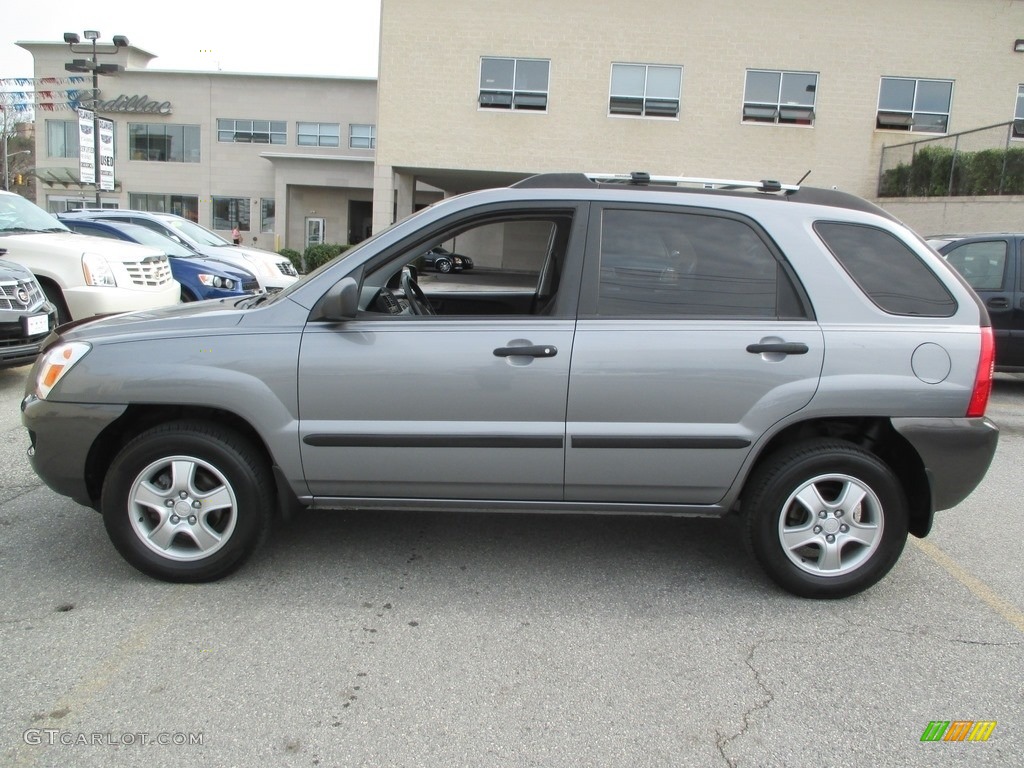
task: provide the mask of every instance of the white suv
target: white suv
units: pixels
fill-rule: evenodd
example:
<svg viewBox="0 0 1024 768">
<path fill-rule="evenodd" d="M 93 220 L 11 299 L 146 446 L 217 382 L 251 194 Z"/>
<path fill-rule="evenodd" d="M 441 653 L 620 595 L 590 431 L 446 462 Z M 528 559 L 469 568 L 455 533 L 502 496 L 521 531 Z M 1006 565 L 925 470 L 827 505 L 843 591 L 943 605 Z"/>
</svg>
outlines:
<svg viewBox="0 0 1024 768">
<path fill-rule="evenodd" d="M 0 246 L 7 251 L 5 258 L 28 268 L 38 280 L 49 301 L 55 305 L 59 323 L 100 315 L 173 305 L 180 301 L 180 285 L 173 278 L 166 255 L 155 248 L 73 233 L 53 216 L 22 196 L 8 192 L 0 192 Z"/>
<path fill-rule="evenodd" d="M 109 219 L 137 224 L 159 232 L 185 245 L 198 253 L 232 263 L 244 268 L 256 275 L 261 287 L 271 293 L 288 286 L 297 279 L 297 272 L 290 260 L 274 252 L 234 245 L 215 233 L 186 218 L 167 213 L 120 209 L 83 209 L 61 215 L 68 218 Z"/>
</svg>

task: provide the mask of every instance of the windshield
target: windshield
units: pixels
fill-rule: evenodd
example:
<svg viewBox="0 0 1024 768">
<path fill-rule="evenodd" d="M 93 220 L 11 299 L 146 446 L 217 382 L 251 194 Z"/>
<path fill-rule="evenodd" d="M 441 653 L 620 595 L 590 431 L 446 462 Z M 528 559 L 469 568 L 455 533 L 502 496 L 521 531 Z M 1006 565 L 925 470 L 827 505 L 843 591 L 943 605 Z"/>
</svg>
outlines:
<svg viewBox="0 0 1024 768">
<path fill-rule="evenodd" d="M 70 231 L 59 220 L 30 201 L 16 194 L 0 194 L 0 233 L 7 232 L 33 232 Z"/>
<path fill-rule="evenodd" d="M 119 225 L 122 230 L 140 244 L 152 246 L 164 252 L 168 256 L 184 258 L 195 258 L 196 254 L 184 245 L 160 233 L 143 226 L 125 223 Z"/>
<path fill-rule="evenodd" d="M 214 246 L 227 246 L 231 245 L 227 240 L 197 224 L 186 219 L 171 217 L 164 218 L 160 217 L 163 222 L 180 234 L 186 239 L 199 244 Z"/>
</svg>

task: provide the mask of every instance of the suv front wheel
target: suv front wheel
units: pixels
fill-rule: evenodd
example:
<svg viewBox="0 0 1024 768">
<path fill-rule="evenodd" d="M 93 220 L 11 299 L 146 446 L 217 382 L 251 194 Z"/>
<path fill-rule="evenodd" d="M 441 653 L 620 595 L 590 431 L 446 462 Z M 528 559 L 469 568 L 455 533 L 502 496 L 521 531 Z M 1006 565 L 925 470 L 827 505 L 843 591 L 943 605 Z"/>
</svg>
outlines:
<svg viewBox="0 0 1024 768">
<path fill-rule="evenodd" d="M 217 580 L 238 568 L 261 545 L 270 524 L 273 494 L 265 459 L 243 437 L 226 429 L 197 422 L 177 422 L 156 427 L 138 436 L 121 450 L 112 463 L 102 490 L 101 509 L 108 534 L 116 548 L 134 567 L 151 576 L 173 582 L 199 582 Z"/>
<path fill-rule="evenodd" d="M 806 598 L 842 598 L 867 589 L 889 572 L 901 554 L 908 532 L 908 509 L 902 486 L 890 468 L 874 455 L 850 443 L 833 440 L 817 440 L 800 443 L 769 458 L 751 477 L 742 503 L 746 540 L 754 555 L 771 578 L 788 591 Z"/>
</svg>

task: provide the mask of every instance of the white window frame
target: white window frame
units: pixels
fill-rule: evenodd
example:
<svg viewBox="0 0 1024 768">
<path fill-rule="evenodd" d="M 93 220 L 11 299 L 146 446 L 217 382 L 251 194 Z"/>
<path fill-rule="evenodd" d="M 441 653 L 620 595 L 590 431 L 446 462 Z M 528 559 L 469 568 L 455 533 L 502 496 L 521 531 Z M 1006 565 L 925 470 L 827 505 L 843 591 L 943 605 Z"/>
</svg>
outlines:
<svg viewBox="0 0 1024 768">
<path fill-rule="evenodd" d="M 758 125 L 770 125 L 790 127 L 813 127 L 816 119 L 816 101 L 819 73 L 811 71 L 797 70 L 785 70 L 762 68 L 750 68 L 745 71 L 743 104 L 741 114 L 741 122 L 745 124 Z M 748 92 L 751 74 L 779 75 L 779 83 L 775 99 L 770 101 L 749 98 Z M 813 91 L 808 103 L 784 101 L 783 96 L 787 76 L 804 78 L 813 77 Z"/>
<path fill-rule="evenodd" d="M 1018 85 L 1013 122 L 1011 133 L 1011 138 L 1017 140 L 1024 139 L 1024 83 Z"/>
<path fill-rule="evenodd" d="M 945 135 L 949 133 L 949 124 L 951 115 L 954 84 L 954 80 L 939 78 L 923 78 L 883 75 L 880 79 L 876 115 L 876 130 L 926 133 L 934 135 Z M 882 88 L 886 81 L 905 81 L 914 83 L 914 92 L 911 109 L 882 108 Z M 949 101 L 946 112 L 919 109 L 917 104 L 919 87 L 922 83 L 940 83 L 949 85 Z M 945 117 L 945 125 L 943 131 L 927 130 L 915 131 L 915 120 L 918 115 L 940 115 Z"/>
<path fill-rule="evenodd" d="M 376 128 L 375 124 L 349 124 L 349 149 L 375 149 L 376 143 Z"/>
<path fill-rule="evenodd" d="M 302 121 L 296 121 L 296 136 L 297 146 L 340 147 L 340 123 L 329 123 Z"/>
<path fill-rule="evenodd" d="M 287 144 L 287 121 L 278 120 L 225 118 L 216 118 L 216 126 L 218 142 L 225 143 L 267 144 L 282 145 Z M 267 136 L 267 141 L 256 141 L 255 136 Z M 261 128 L 264 123 L 268 124 L 266 132 L 257 129 L 257 124 Z M 248 139 L 240 138 L 248 135 Z M 280 126 L 280 131 L 274 128 Z"/>
<path fill-rule="evenodd" d="M 653 64 L 626 62 L 614 62 L 611 66 L 609 88 L 608 117 L 627 117 L 669 120 L 679 120 L 681 109 L 681 96 L 683 69 L 682 65 Z M 658 96 L 648 96 L 648 87 L 651 68 L 658 69 L 675 70 L 678 74 L 679 85 L 674 99 Z M 616 67 L 644 67 L 644 85 L 642 93 L 618 93 L 614 92 L 615 73 Z M 639 101 L 639 110 L 633 109 L 615 108 L 615 99 L 624 100 Z M 671 114 L 650 109 L 654 104 L 674 102 L 675 108 Z"/>
<path fill-rule="evenodd" d="M 478 110 L 484 111 L 546 113 L 550 97 L 551 63 L 550 59 L 523 57 L 491 56 L 482 56 L 480 60 L 479 85 L 477 102 Z M 537 63 L 542 62 L 548 67 L 545 90 L 517 88 L 518 69 L 521 62 Z M 500 87 L 485 87 L 484 79 L 484 64 L 488 61 L 513 61 L 512 88 Z M 538 106 L 538 100 L 543 97 L 543 106 Z"/>
</svg>

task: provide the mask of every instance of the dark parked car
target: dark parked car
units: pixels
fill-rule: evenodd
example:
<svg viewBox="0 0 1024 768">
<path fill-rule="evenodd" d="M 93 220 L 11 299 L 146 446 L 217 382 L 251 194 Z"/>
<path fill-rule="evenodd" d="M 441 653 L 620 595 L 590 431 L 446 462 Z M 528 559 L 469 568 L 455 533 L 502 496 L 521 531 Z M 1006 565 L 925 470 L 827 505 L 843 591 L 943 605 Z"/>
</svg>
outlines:
<svg viewBox="0 0 1024 768">
<path fill-rule="evenodd" d="M 448 273 L 455 271 L 469 270 L 473 268 L 473 262 L 470 257 L 452 252 L 440 246 L 435 246 L 424 254 L 424 265 L 442 273 Z"/>
<path fill-rule="evenodd" d="M 993 327 L 995 340 L 995 369 L 1004 372 L 1024 372 L 1024 233 L 985 233 L 968 235 L 945 235 L 929 238 L 928 242 L 955 267 L 980 297 L 987 309 Z"/>
<path fill-rule="evenodd" d="M 56 324 L 56 311 L 53 305 L 47 302 L 44 292 L 33 274 L 26 267 L 2 257 L 7 252 L 0 248 L 0 368 L 12 367 L 31 363 L 38 354 L 42 342 Z"/>
<path fill-rule="evenodd" d="M 259 283 L 253 274 L 236 265 L 199 254 L 186 246 L 155 231 L 139 225 L 111 220 L 98 221 L 57 216 L 72 231 L 97 237 L 104 237 L 132 242 L 157 248 L 167 253 L 173 276 L 181 285 L 181 298 L 183 302 L 239 296 L 259 291 Z"/>
</svg>

